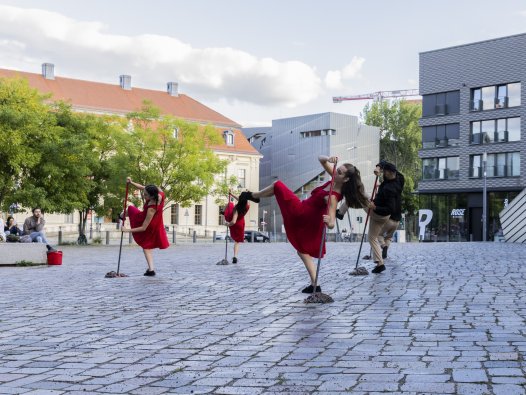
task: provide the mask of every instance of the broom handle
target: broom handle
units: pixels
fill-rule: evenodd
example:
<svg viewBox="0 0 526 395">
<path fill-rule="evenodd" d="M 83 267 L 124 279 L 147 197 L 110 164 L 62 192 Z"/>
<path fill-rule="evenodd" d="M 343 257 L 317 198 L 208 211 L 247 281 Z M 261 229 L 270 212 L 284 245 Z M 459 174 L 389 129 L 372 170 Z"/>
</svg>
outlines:
<svg viewBox="0 0 526 395">
<path fill-rule="evenodd" d="M 120 268 L 121 255 L 122 251 L 123 238 L 122 225 L 123 227 L 126 219 L 127 210 L 127 203 L 129 187 L 129 183 L 127 181 L 126 186 L 125 197 L 123 205 L 123 216 L 121 226 L 121 235 L 119 252 L 117 274 L 119 274 Z"/>
<path fill-rule="evenodd" d="M 355 268 L 355 270 L 357 269 L 359 261 L 363 243 L 364 238 L 368 222 L 371 209 L 369 208 L 367 212 L 367 214 L 361 241 L 360 244 L 359 251 L 357 257 Z M 377 188 L 378 174 L 375 179 L 371 200 L 374 200 L 376 194 Z"/>
<path fill-rule="evenodd" d="M 320 267 L 321 261 L 321 257 L 326 237 L 326 226 L 327 225 L 323 224 L 323 231 L 320 245 L 319 254 L 316 272 L 315 279 L 313 287 L 313 293 L 317 292 L 316 291 L 319 274 Z M 327 201 L 327 213 L 329 212 L 331 196 L 332 196 L 334 182 L 334 178 L 337 166 L 337 159 L 333 167 L 329 195 Z"/>
</svg>

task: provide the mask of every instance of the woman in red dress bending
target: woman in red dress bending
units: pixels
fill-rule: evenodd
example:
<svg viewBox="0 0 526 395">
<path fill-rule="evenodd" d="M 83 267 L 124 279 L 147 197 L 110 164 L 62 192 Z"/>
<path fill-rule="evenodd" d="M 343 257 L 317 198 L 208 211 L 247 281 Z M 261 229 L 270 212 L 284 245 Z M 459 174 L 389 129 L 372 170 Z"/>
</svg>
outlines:
<svg viewBox="0 0 526 395">
<path fill-rule="evenodd" d="M 240 199 L 247 199 L 258 203 L 261 198 L 275 196 L 281 211 L 288 240 L 297 251 L 309 274 L 312 283 L 301 292 L 312 293 L 316 272 L 316 267 L 312 258 L 319 258 L 320 245 L 323 233 L 323 228 L 326 224 L 330 230 L 334 227 L 337 203 L 344 197 L 349 207 L 360 208 L 367 208 L 369 204 L 360 175 L 359 169 L 350 164 L 342 164 L 335 171 L 333 191 L 330 197 L 329 212 L 327 208 L 331 180 L 313 190 L 310 197 L 302 201 L 281 181 L 277 181 L 260 191 L 256 192 L 245 191 L 240 195 Z M 336 157 L 319 156 L 319 161 L 326 172 L 332 175 L 334 165 L 337 161 Z M 325 245 L 323 245 L 321 257 L 325 255 Z M 317 286 L 316 292 L 321 292 L 321 287 Z"/>
<path fill-rule="evenodd" d="M 241 198 L 235 206 L 230 201 L 225 209 L 224 215 L 226 223 L 225 223 L 229 228 L 231 237 L 234 241 L 234 256 L 231 263 L 236 264 L 238 261 L 237 257 L 239 250 L 239 243 L 244 243 L 245 216 L 248 211 L 249 207 L 247 199 L 241 200 Z"/>
<path fill-rule="evenodd" d="M 142 247 L 147 262 L 148 268 L 144 275 L 147 276 L 155 276 L 153 261 L 152 249 L 156 248 L 165 249 L 169 247 L 169 244 L 163 222 L 163 208 L 165 201 L 165 195 L 156 185 L 150 185 L 144 186 L 134 182 L 128 176 L 127 182 L 143 192 L 143 197 L 145 202 L 142 211 L 134 206 L 129 206 L 127 211 L 130 222 L 130 228 L 122 226 L 122 232 L 131 232 L 136 243 Z"/>
</svg>

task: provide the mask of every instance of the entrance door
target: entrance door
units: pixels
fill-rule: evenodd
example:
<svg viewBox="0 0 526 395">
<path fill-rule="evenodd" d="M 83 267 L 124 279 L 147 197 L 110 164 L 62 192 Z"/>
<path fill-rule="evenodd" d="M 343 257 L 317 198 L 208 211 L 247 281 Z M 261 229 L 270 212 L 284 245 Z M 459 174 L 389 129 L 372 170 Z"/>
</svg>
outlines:
<svg viewBox="0 0 526 395">
<path fill-rule="evenodd" d="M 472 241 L 482 241 L 482 215 L 483 211 L 481 207 L 471 207 L 469 212 L 470 216 L 470 232 L 469 232 L 472 237 Z"/>
</svg>

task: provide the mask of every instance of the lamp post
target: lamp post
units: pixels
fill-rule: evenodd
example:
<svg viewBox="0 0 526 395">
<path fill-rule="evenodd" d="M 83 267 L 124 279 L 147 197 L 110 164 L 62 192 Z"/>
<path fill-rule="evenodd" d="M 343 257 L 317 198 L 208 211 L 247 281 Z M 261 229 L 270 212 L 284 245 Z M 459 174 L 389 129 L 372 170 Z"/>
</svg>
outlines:
<svg viewBox="0 0 526 395">
<path fill-rule="evenodd" d="M 487 241 L 487 152 L 484 152 L 483 155 L 483 211 L 482 220 L 483 230 L 483 242 Z"/>
</svg>

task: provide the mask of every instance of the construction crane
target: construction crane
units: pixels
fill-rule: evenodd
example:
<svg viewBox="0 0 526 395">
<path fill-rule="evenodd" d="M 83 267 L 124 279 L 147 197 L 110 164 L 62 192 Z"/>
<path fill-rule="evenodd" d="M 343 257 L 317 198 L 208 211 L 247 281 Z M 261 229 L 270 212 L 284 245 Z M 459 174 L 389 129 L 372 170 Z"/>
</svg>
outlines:
<svg viewBox="0 0 526 395">
<path fill-rule="evenodd" d="M 333 103 L 340 103 L 344 101 L 348 101 L 363 100 L 372 99 L 376 101 L 380 101 L 386 98 L 402 97 L 413 96 L 419 96 L 419 92 L 418 89 L 410 89 L 408 90 L 379 91 L 367 94 L 363 94 L 350 96 L 345 96 L 333 97 Z"/>
</svg>

